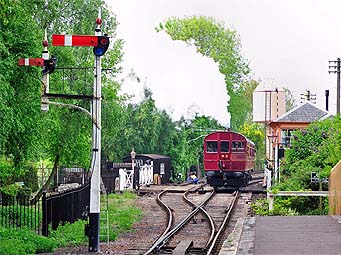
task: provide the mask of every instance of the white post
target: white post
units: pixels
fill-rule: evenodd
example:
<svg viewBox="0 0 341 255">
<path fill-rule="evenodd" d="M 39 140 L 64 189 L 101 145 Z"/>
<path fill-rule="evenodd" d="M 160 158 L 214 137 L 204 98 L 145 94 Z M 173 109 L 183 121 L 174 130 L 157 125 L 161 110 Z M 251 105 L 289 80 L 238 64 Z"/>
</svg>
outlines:
<svg viewBox="0 0 341 255">
<path fill-rule="evenodd" d="M 274 196 L 270 195 L 268 200 L 269 206 L 269 211 L 273 211 Z"/>
<path fill-rule="evenodd" d="M 45 60 L 49 60 L 49 53 L 47 48 L 48 44 L 47 37 L 47 32 L 45 28 L 45 34 L 43 44 L 44 48 L 42 52 L 42 58 Z M 42 82 L 44 87 L 43 89 L 43 93 L 49 93 L 49 74 L 47 73 L 42 75 Z M 41 111 L 46 112 L 49 110 L 48 98 L 44 96 L 42 96 L 41 101 Z M 43 69 L 47 68 L 44 65 Z"/>
<path fill-rule="evenodd" d="M 101 57 L 95 55 L 94 83 L 93 97 L 92 104 L 93 125 L 92 144 L 92 161 L 91 165 L 93 166 L 92 173 L 90 191 L 90 206 L 89 223 L 90 227 L 89 244 L 89 252 L 98 252 L 99 250 L 100 217 L 100 185 L 101 149 Z M 95 36 L 102 36 L 101 29 L 101 14 L 99 9 L 98 19 L 96 20 L 97 26 L 95 30 Z"/>
<path fill-rule="evenodd" d="M 275 164 L 274 168 L 275 174 L 274 172 L 275 178 L 275 182 L 277 185 L 278 179 L 278 145 L 276 142 L 275 147 L 275 157 L 274 164 Z"/>
<path fill-rule="evenodd" d="M 119 171 L 119 191 L 123 191 L 125 187 L 126 181 L 126 174 L 124 169 L 120 168 Z"/>
<path fill-rule="evenodd" d="M 154 182 L 154 162 L 152 162 L 154 161 L 150 162 L 149 171 L 149 180 L 148 184 L 153 184 Z"/>
<path fill-rule="evenodd" d="M 266 170 L 266 180 L 267 184 L 266 182 L 267 188 L 267 199 L 271 198 L 270 197 L 270 193 L 269 192 L 271 189 L 271 177 L 272 179 L 271 171 L 267 169 Z"/>
</svg>

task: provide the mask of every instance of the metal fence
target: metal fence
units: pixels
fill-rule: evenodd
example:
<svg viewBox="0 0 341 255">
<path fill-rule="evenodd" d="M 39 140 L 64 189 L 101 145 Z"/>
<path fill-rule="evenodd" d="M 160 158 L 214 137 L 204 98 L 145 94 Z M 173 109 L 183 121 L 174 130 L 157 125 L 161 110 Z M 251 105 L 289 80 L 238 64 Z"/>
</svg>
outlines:
<svg viewBox="0 0 341 255">
<path fill-rule="evenodd" d="M 90 203 L 90 183 L 87 184 L 76 189 L 53 195 L 47 196 L 44 192 L 42 202 L 43 214 L 42 229 L 42 233 L 44 236 L 48 236 L 48 226 L 51 225 L 52 229 L 56 230 L 60 223 L 67 222 L 73 223 L 79 219 L 85 219 L 87 216 Z"/>
<path fill-rule="evenodd" d="M 38 200 L 35 204 L 31 204 L 30 196 L 22 196 L 24 195 L 16 196 L 11 196 L 0 193 L 0 226 L 10 228 L 28 228 L 34 231 L 38 234 L 42 233 L 41 225 L 42 227 L 42 201 Z"/>
<path fill-rule="evenodd" d="M 42 199 L 38 200 L 35 204 L 32 204 L 31 196 L 9 196 L 0 193 L 0 226 L 8 228 L 27 228 L 32 230 L 39 234 L 48 236 L 48 230 L 50 225 L 55 231 L 60 223 L 68 222 L 72 223 L 78 220 L 87 218 L 90 201 L 90 183 L 87 184 L 76 189 L 48 196 L 44 192 Z"/>
</svg>

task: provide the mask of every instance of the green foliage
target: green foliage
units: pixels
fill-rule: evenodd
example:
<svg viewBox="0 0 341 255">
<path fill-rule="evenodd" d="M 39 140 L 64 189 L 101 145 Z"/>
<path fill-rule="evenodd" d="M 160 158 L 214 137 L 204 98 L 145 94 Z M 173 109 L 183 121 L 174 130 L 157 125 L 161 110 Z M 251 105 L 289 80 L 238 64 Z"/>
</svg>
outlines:
<svg viewBox="0 0 341 255">
<path fill-rule="evenodd" d="M 186 178 L 187 172 L 190 168 L 194 166 L 198 166 L 202 170 L 204 166 L 200 165 L 203 160 L 203 140 L 206 135 L 214 130 L 224 130 L 225 128 L 221 125 L 214 119 L 208 116 L 200 115 L 196 114 L 195 118 L 190 120 L 181 119 L 177 122 L 177 126 L 176 137 L 174 140 L 174 145 L 171 149 L 171 154 L 173 169 L 177 171 L 173 172 L 175 177 L 180 172 L 184 178 L 185 176 Z"/>
<path fill-rule="evenodd" d="M 0 2 L 1 13 L 0 18 L 0 149 L 0 186 L 11 184 L 16 181 L 22 181 L 33 190 L 37 190 L 37 182 L 36 169 L 25 164 L 27 160 L 36 161 L 54 159 L 57 153 L 61 155 L 60 163 L 69 166 L 79 166 L 88 167 L 90 159 L 91 131 L 92 124 L 90 119 L 82 112 L 50 105 L 48 113 L 40 113 L 41 90 L 42 88 L 40 68 L 34 67 L 17 67 L 17 58 L 41 56 L 42 47 L 41 42 L 43 37 L 44 29 L 47 29 L 48 39 L 51 44 L 51 35 L 60 33 L 81 34 L 94 34 L 95 22 L 100 6 L 103 20 L 102 30 L 106 33 L 114 35 L 117 25 L 116 17 L 111 14 L 103 1 L 97 0 L 81 1 L 83 0 L 65 1 L 54 0 L 48 1 L 11 0 Z M 58 58 L 57 67 L 90 67 L 88 73 L 72 70 L 61 71 L 56 69 L 50 77 L 50 92 L 54 93 L 75 94 L 92 94 L 93 76 L 93 55 L 91 47 L 49 47 L 50 54 L 54 55 Z M 112 72 L 103 72 L 103 85 L 111 84 L 115 75 L 122 69 L 118 66 L 122 59 L 122 49 L 123 43 L 122 39 L 111 38 L 111 46 L 102 61 L 102 68 L 112 68 Z M 90 102 L 75 100 L 57 100 L 63 103 L 79 105 L 86 109 L 90 109 Z"/>
<path fill-rule="evenodd" d="M 263 216 L 269 215 L 269 212 L 268 207 L 269 209 L 268 200 L 266 199 L 258 199 L 253 203 L 251 204 L 251 208 L 256 215 Z"/>
<path fill-rule="evenodd" d="M 88 240 L 86 236 L 84 236 L 84 232 L 86 221 L 79 220 L 71 224 L 67 223 L 58 226 L 57 230 L 54 230 L 50 229 L 49 232 L 49 238 L 54 241 L 56 246 L 60 247 L 69 246 L 74 246 L 78 245 L 85 244 Z"/>
<path fill-rule="evenodd" d="M 13 255 L 22 254 L 26 255 L 30 254 L 34 254 L 53 251 L 56 247 L 55 240 L 41 236 L 36 235 L 33 231 L 25 229 L 9 229 L 0 227 L 0 255 Z"/>
<path fill-rule="evenodd" d="M 291 205 L 288 201 L 288 200 L 277 201 L 277 199 L 275 200 L 274 207 L 272 211 L 269 211 L 269 207 L 268 200 L 266 199 L 257 199 L 256 202 L 251 204 L 252 209 L 256 215 L 265 216 L 291 216 L 298 215 L 298 213 L 290 207 Z"/>
<path fill-rule="evenodd" d="M 292 144 L 291 145 L 292 149 L 288 151 L 288 163 L 296 162 L 296 161 L 304 159 L 313 154 L 320 152 L 319 149 L 323 144 L 324 141 L 328 138 L 330 134 L 330 130 L 332 122 L 328 118 L 328 120 L 312 123 L 307 129 L 305 129 L 294 132 Z"/>
<path fill-rule="evenodd" d="M 285 100 L 286 112 L 290 111 L 292 109 L 296 106 L 296 103 L 294 97 L 292 93 L 289 89 L 284 87 L 283 90 L 284 88 L 285 94 Z"/>
<path fill-rule="evenodd" d="M 0 193 L 2 193 L 9 196 L 16 196 L 18 194 L 20 187 L 19 185 L 14 183 L 15 184 L 12 184 L 0 187 Z"/>
<path fill-rule="evenodd" d="M 197 51 L 204 56 L 212 58 L 219 66 L 219 71 L 224 75 L 227 91 L 230 98 L 227 109 L 231 116 L 231 129 L 236 130 L 244 122 L 250 113 L 251 105 L 251 101 L 247 101 L 245 92 L 250 84 L 242 82 L 250 70 L 246 61 L 241 54 L 241 45 L 239 37 L 235 31 L 231 29 L 225 28 L 224 24 L 217 22 L 212 17 L 196 16 L 187 18 L 180 19 L 178 18 L 171 18 L 163 24 L 161 23 L 156 30 L 165 32 L 170 35 L 173 40 L 180 40 L 185 42 L 189 45 L 194 45 Z"/>
<path fill-rule="evenodd" d="M 33 166 L 30 162 L 26 162 L 15 166 L 13 160 L 5 158 L 4 156 L 0 157 L 0 192 L 10 195 L 25 194 L 30 195 L 32 191 L 36 191 L 38 187 L 37 176 L 37 168 Z M 13 183 L 16 182 L 24 182 L 25 186 L 21 187 Z"/>
<path fill-rule="evenodd" d="M 340 159 L 341 151 L 341 137 L 340 133 L 341 129 L 341 121 L 340 117 L 336 117 L 333 119 L 328 119 L 313 123 L 305 129 L 294 132 L 291 147 L 286 153 L 285 175 L 282 175 L 281 183 L 277 184 L 274 188 L 278 190 L 293 190 L 297 191 L 304 190 L 328 190 L 328 185 L 326 184 L 319 186 L 319 183 L 310 183 L 311 172 L 315 172 L 319 175 L 319 179 L 328 178 L 332 169 Z M 298 197 L 292 197 L 288 198 L 275 199 L 281 201 L 287 201 L 294 210 L 301 214 L 315 214 L 320 213 L 320 203 L 319 198 L 310 197 L 306 198 Z"/>
<path fill-rule="evenodd" d="M 310 172 L 318 172 L 321 178 L 325 177 L 329 177 L 330 171 L 340 159 L 341 151 L 340 141 L 341 143 L 341 137 L 340 133 L 341 129 L 341 121 L 339 117 L 336 117 L 331 120 L 329 119 L 311 124 L 307 129 L 295 132 L 291 148 L 287 153 L 287 171 L 290 176 L 296 175 L 297 172 L 306 170 L 306 175 L 310 176 Z"/>
<path fill-rule="evenodd" d="M 264 142 L 264 128 L 262 125 L 252 122 L 245 122 L 244 124 L 239 127 L 239 132 L 246 136 L 249 139 L 254 142 L 257 151 L 256 154 L 256 170 L 258 170 L 262 169 L 264 160 L 265 160 L 263 150 L 264 152 L 265 147 Z"/>
</svg>

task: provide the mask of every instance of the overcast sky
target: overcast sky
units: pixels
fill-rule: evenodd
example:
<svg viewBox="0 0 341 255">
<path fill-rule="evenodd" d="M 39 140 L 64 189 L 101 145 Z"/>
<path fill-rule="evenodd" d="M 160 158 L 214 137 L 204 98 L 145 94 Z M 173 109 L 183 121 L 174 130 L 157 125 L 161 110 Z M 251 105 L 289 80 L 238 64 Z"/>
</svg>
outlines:
<svg viewBox="0 0 341 255">
<path fill-rule="evenodd" d="M 336 112 L 336 74 L 328 74 L 328 61 L 341 57 L 341 1 L 336 0 L 204 0 L 106 0 L 119 21 L 117 37 L 125 40 L 123 65 L 124 71 L 120 78 L 125 78 L 132 68 L 142 81 L 138 83 L 130 79 L 126 79 L 123 85 L 123 91 L 136 94 L 136 101 L 141 97 L 141 92 L 144 84 L 152 90 L 157 107 L 167 110 L 176 121 L 181 115 L 188 116 L 189 109 L 214 117 L 224 124 L 230 122 L 226 107 L 228 97 L 223 77 L 219 72 L 217 64 L 210 59 L 202 56 L 192 47 L 188 47 L 184 42 L 174 41 L 164 32 L 157 33 L 154 28 L 171 17 L 185 18 L 195 15 L 211 16 L 219 22 L 223 22 L 225 26 L 236 30 L 240 36 L 243 56 L 249 61 L 253 78 L 262 80 L 264 84 L 290 88 L 298 102 L 301 94 L 308 89 L 317 95 L 317 105 L 325 110 L 325 99 L 324 94 L 326 89 L 330 89 L 330 103 L 329 108 L 332 114 Z"/>
</svg>

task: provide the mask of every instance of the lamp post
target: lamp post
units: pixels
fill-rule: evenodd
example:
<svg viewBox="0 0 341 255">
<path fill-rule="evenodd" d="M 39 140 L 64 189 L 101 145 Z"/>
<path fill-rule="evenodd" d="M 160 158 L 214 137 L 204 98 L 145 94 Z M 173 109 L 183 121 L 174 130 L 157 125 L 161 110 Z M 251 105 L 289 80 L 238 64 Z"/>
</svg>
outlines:
<svg viewBox="0 0 341 255">
<path fill-rule="evenodd" d="M 274 154 L 274 166 L 273 164 L 274 172 L 275 181 L 277 184 L 278 174 L 278 136 L 276 131 L 274 134 L 270 135 L 268 135 L 268 138 L 273 148 L 275 149 Z M 272 161 L 272 158 L 271 159 Z"/>
<path fill-rule="evenodd" d="M 133 180 L 134 178 L 133 186 L 135 187 L 133 187 L 135 190 L 136 186 L 135 181 L 137 176 L 136 176 L 135 172 L 135 168 L 134 167 L 135 163 L 136 151 L 135 153 L 134 148 L 132 148 L 132 150 L 130 154 L 132 162 L 132 167 L 133 177 L 134 175 Z"/>
</svg>

